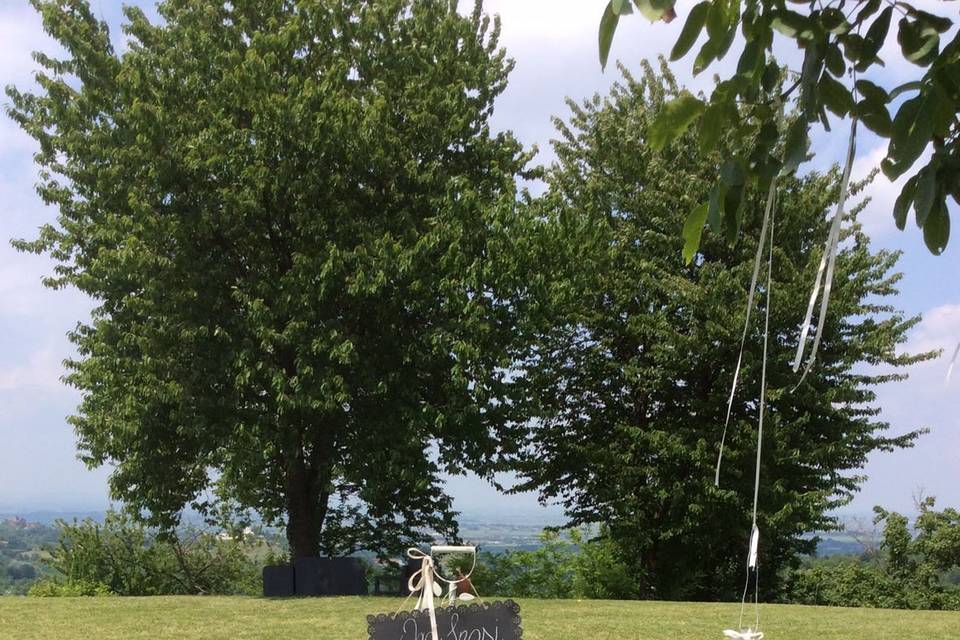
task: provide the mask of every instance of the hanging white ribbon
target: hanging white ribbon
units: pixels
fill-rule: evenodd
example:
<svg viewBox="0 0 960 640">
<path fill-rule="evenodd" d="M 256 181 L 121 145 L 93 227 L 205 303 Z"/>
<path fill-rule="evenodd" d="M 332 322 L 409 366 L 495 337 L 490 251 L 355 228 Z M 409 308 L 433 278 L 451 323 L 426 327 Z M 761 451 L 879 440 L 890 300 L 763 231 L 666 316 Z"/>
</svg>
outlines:
<svg viewBox="0 0 960 640">
<path fill-rule="evenodd" d="M 749 545 L 748 562 L 748 569 L 756 569 L 758 565 L 759 537 L 759 529 L 755 523 L 752 528 L 751 536 Z"/>
<path fill-rule="evenodd" d="M 727 405 L 726 414 L 715 473 L 715 486 L 719 487 L 720 473 L 726 438 L 732 413 L 732 408 L 739 378 L 745 346 L 761 264 L 767 236 L 768 227 L 774 207 L 776 192 L 777 180 L 775 176 L 771 181 L 767 198 L 760 236 L 755 256 L 745 315 L 745 319 L 737 361 Z"/>
<path fill-rule="evenodd" d="M 439 636 L 434 601 L 434 595 L 438 596 L 442 593 L 442 589 L 434 580 L 434 564 L 432 556 L 424 553 L 416 548 L 410 548 L 407 552 L 408 557 L 415 560 L 421 560 L 421 568 L 410 576 L 407 587 L 411 594 L 419 592 L 419 597 L 415 609 L 421 611 L 428 610 L 431 626 L 432 640 L 439 640 Z"/>
<path fill-rule="evenodd" d="M 958 354 L 960 354 L 960 342 L 958 342 L 948 367 L 945 384 L 949 385 L 958 358 Z"/>
<path fill-rule="evenodd" d="M 835 265 L 839 247 L 839 240 L 852 167 L 856 152 L 856 135 L 858 120 L 855 116 L 852 120 L 846 162 L 841 181 L 839 197 L 835 214 L 831 224 L 826 245 L 820 263 L 801 332 L 797 352 L 792 366 L 794 373 L 798 371 L 802 363 L 808 335 L 811 328 L 813 312 L 822 286 L 823 294 L 820 304 L 817 326 L 809 357 L 800 380 L 797 384 L 798 388 L 812 368 L 820 345 L 830 298 Z"/>
<path fill-rule="evenodd" d="M 770 315 L 772 304 L 772 273 L 775 221 L 775 213 L 771 208 L 769 222 L 769 249 L 767 266 L 766 299 L 763 335 L 763 354 L 761 372 L 761 387 L 760 391 L 754 490 L 753 498 L 751 535 L 748 548 L 745 585 L 742 598 L 738 630 L 724 630 L 724 636 L 736 640 L 761 640 L 764 636 L 760 630 L 759 597 L 759 552 L 758 503 L 761 474 L 762 447 L 766 402 L 767 378 L 767 367 L 769 347 Z M 750 581 L 751 573 L 758 577 L 755 584 L 754 601 L 756 619 L 754 627 L 744 629 L 743 621 Z"/>
</svg>

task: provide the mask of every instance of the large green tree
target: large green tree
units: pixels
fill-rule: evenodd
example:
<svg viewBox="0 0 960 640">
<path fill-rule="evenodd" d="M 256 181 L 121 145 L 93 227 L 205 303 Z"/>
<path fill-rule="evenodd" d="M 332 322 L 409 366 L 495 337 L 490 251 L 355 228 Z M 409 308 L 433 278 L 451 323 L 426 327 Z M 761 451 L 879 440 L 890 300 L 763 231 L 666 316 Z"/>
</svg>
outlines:
<svg viewBox="0 0 960 640">
<path fill-rule="evenodd" d="M 521 489 L 538 489 L 544 500 L 557 500 L 564 506 L 571 526 L 600 522 L 631 565 L 637 597 L 700 599 L 739 597 L 750 535 L 762 346 L 762 319 L 751 322 L 719 486 L 714 485 L 714 474 L 764 203 L 748 197 L 742 219 L 747 233 L 734 245 L 708 235 L 689 266 L 681 259 L 681 230 L 688 209 L 708 192 L 723 154 L 701 152 L 696 126 L 661 153 L 643 144 L 662 105 L 680 92 L 665 67 L 660 77 L 648 65 L 639 80 L 627 74 L 608 97 L 572 103 L 569 121 L 558 121 L 557 161 L 547 173 L 548 190 L 540 204 L 542 218 L 554 221 L 553 245 L 556 317 L 549 327 L 541 327 L 537 344 L 520 375 L 540 407 L 521 466 Z M 904 377 L 895 369 L 931 356 L 897 354 L 896 350 L 918 318 L 906 318 L 889 302 L 898 280 L 896 253 L 874 250 L 854 219 L 846 235 L 838 261 L 834 306 L 825 321 L 821 361 L 799 387 L 789 363 L 810 281 L 819 261 L 828 208 L 839 197 L 836 171 L 783 180 L 779 185 L 774 238 L 772 299 L 760 291 L 759 305 L 771 304 L 768 405 L 760 493 L 761 587 L 768 593 L 776 588 L 779 570 L 816 544 L 803 534 L 838 526 L 830 510 L 847 502 L 862 482 L 859 470 L 871 453 L 910 446 L 919 432 L 890 437 L 874 403 L 875 385 Z"/>
<path fill-rule="evenodd" d="M 513 312 L 497 289 L 511 286 L 496 271 L 509 240 L 517 175 L 529 159 L 511 134 L 491 134 L 488 121 L 512 65 L 498 45 L 499 25 L 484 16 L 479 0 L 471 14 L 459 14 L 454 0 L 305 0 L 163 1 L 157 6 L 162 20 L 152 24 L 138 8 L 125 9 L 128 49 L 119 54 L 86 0 L 33 0 L 47 30 L 68 53 L 62 60 L 37 53 L 39 93 L 8 88 L 10 115 L 39 142 L 40 194 L 60 215 L 20 248 L 49 254 L 58 263 L 50 287 L 75 286 L 96 301 L 93 317 L 70 334 L 78 350 L 65 379 L 83 393 L 74 424 L 83 460 L 91 466 L 112 464 L 111 494 L 155 524 L 172 527 L 187 504 L 203 509 L 213 495 L 256 510 L 271 522 L 285 521 L 293 558 L 365 548 L 390 550 L 430 529 L 453 536 L 457 526 L 439 474 L 469 469 L 487 474 L 512 438 L 504 433 L 510 388 L 503 365 L 511 361 Z"/>
</svg>

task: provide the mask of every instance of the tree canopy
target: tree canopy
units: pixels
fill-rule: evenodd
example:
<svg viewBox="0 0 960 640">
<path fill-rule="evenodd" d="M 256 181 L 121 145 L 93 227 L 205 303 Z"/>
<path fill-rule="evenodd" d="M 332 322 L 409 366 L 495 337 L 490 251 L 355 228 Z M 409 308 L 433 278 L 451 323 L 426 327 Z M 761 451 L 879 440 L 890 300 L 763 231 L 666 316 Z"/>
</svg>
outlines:
<svg viewBox="0 0 960 640">
<path fill-rule="evenodd" d="M 658 116 L 681 92 L 665 67 L 660 77 L 647 65 L 641 78 L 625 75 L 608 96 L 570 104 L 571 116 L 558 122 L 557 163 L 547 171 L 548 190 L 538 207 L 557 230 L 552 238 L 553 320 L 541 333 L 520 377 L 539 407 L 519 469 L 524 479 L 517 489 L 537 489 L 543 499 L 562 502 L 571 526 L 600 522 L 631 567 L 635 596 L 678 599 L 738 598 L 745 558 L 742 549 L 750 534 L 760 374 L 763 357 L 760 322 L 751 323 L 719 487 L 714 485 L 714 472 L 763 210 L 759 196 L 746 196 L 743 214 L 744 239 L 732 246 L 719 236 L 706 236 L 692 265 L 685 265 L 680 256 L 685 212 L 708 192 L 726 149 L 704 153 L 699 138 L 711 134 L 696 122 L 664 153 L 637 142 L 648 138 Z M 933 355 L 896 353 L 918 317 L 906 317 L 889 301 L 896 293 L 898 253 L 874 250 L 852 215 L 838 259 L 833 312 L 826 320 L 820 364 L 799 386 L 789 364 L 810 279 L 816 270 L 827 225 L 824 214 L 839 195 L 837 171 L 781 180 L 777 191 L 772 290 L 758 293 L 760 304 L 771 305 L 767 421 L 760 493 L 761 587 L 769 594 L 776 589 L 779 571 L 817 543 L 802 534 L 838 526 L 830 511 L 848 502 L 864 478 L 858 473 L 870 453 L 911 446 L 919 431 L 892 436 L 877 415 L 874 386 L 905 377 L 897 369 Z"/>
<path fill-rule="evenodd" d="M 529 158 L 509 133 L 492 134 L 488 122 L 512 65 L 498 45 L 499 25 L 480 11 L 460 15 L 455 0 L 316 1 L 248 0 L 220 3 L 166 0 L 157 4 L 162 20 L 154 24 L 136 7 L 124 8 L 129 49 L 119 54 L 86 0 L 33 0 L 47 31 L 68 53 L 62 60 L 37 52 L 39 93 L 8 88 L 10 115 L 39 143 L 40 195 L 59 210 L 58 219 L 18 248 L 50 255 L 58 263 L 49 287 L 75 286 L 96 301 L 92 317 L 69 334 L 77 349 L 65 380 L 83 393 L 73 424 L 87 465 L 112 464 L 111 494 L 153 524 L 172 527 L 186 505 L 204 510 L 212 499 L 230 499 L 286 526 L 293 557 L 367 549 L 393 550 L 431 529 L 455 538 L 456 522 L 439 474 L 470 469 L 488 475 L 513 439 L 507 434 L 511 387 L 505 373 L 514 343 L 514 316 L 506 292 L 515 286 L 497 271 L 510 245 L 516 178 Z"/>
<path fill-rule="evenodd" d="M 763 182 L 780 173 L 791 174 L 803 160 L 809 145 L 809 129 L 819 123 L 828 131 L 832 128 L 828 112 L 839 118 L 851 118 L 890 142 L 881 168 L 892 181 L 912 170 L 927 150 L 933 148 L 929 160 L 906 181 L 892 209 L 895 225 L 904 230 L 911 209 L 929 250 L 937 255 L 947 247 L 950 231 L 949 198 L 960 205 L 960 32 L 953 25 L 957 3 L 941 0 L 947 11 L 934 13 L 900 0 L 829 0 L 822 2 L 771 0 L 701 0 L 689 12 L 669 59 L 678 60 L 688 55 L 703 32 L 708 36 L 696 54 L 692 68 L 696 75 L 727 55 L 740 32 L 744 45 L 733 73 L 718 83 L 707 100 L 681 93 L 666 107 L 651 133 L 651 145 L 661 148 L 696 122 L 718 134 L 700 138 L 706 150 L 714 147 L 722 129 L 737 141 L 727 162 L 754 181 Z M 605 66 L 620 17 L 633 12 L 633 5 L 649 20 L 673 19 L 675 0 L 610 0 L 600 23 L 599 43 L 601 64 Z M 896 28 L 900 57 L 915 73 L 908 81 L 893 87 L 885 78 L 880 54 L 891 28 Z M 792 41 L 803 52 L 800 69 L 782 68 L 773 54 L 778 35 Z M 733 197 L 718 213 L 711 229 L 740 229 L 739 200 Z M 778 126 L 778 111 L 787 102 L 793 102 L 798 117 L 788 126 Z M 721 175 L 716 182 L 718 189 L 727 184 Z"/>
</svg>

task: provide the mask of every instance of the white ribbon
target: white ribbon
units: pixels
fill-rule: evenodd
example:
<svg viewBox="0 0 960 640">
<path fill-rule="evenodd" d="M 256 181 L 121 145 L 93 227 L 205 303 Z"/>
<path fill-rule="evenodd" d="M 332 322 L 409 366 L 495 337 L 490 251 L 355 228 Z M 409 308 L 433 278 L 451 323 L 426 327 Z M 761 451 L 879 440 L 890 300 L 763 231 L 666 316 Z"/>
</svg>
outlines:
<svg viewBox="0 0 960 640">
<path fill-rule="evenodd" d="M 725 420 L 715 472 L 715 486 L 719 487 L 720 472 L 726 437 L 731 419 L 733 403 L 738 382 L 753 305 L 754 298 L 767 236 L 767 232 L 775 201 L 777 180 L 775 176 L 770 183 L 760 237 L 758 243 L 748 296 L 745 318 L 737 362 L 735 367 L 732 385 L 728 400 Z"/>
<path fill-rule="evenodd" d="M 958 354 L 960 354 L 960 342 L 958 342 L 948 367 L 945 384 L 949 385 L 958 358 Z"/>
<path fill-rule="evenodd" d="M 759 528 L 754 523 L 752 530 L 749 547 L 748 562 L 748 568 L 752 569 L 756 569 L 758 564 L 759 536 Z"/>
<path fill-rule="evenodd" d="M 762 640 L 764 636 L 763 632 L 757 631 L 750 629 L 739 631 L 727 629 L 729 630 L 724 630 L 724 636 L 733 640 Z"/>
<path fill-rule="evenodd" d="M 813 366 L 822 337 L 830 297 L 842 223 L 852 167 L 856 151 L 856 133 L 858 120 L 855 116 L 852 120 L 845 167 L 842 176 L 839 197 L 835 214 L 831 224 L 825 249 L 820 263 L 801 332 L 796 356 L 793 363 L 793 371 L 797 372 L 801 365 L 808 335 L 811 328 L 813 311 L 822 286 L 824 295 L 821 300 L 816 332 L 810 354 L 800 380 L 794 390 L 801 384 Z"/>
<path fill-rule="evenodd" d="M 435 568 L 432 556 L 424 553 L 416 548 L 410 548 L 407 552 L 408 557 L 415 560 L 421 560 L 421 568 L 410 576 L 408 580 L 408 589 L 411 594 L 419 592 L 419 597 L 415 609 L 420 611 L 427 610 L 430 618 L 432 636 L 432 640 L 439 640 L 439 636 L 434 601 L 436 583 L 434 581 Z"/>
<path fill-rule="evenodd" d="M 757 524 L 763 436 L 765 413 L 767 382 L 767 365 L 768 361 L 770 316 L 772 304 L 772 274 L 775 222 L 775 213 L 771 207 L 769 219 L 769 247 L 767 267 L 766 296 L 763 337 L 763 355 L 761 371 L 761 385 L 759 403 L 759 412 L 755 469 L 755 480 L 753 497 L 751 534 L 748 549 L 745 585 L 741 602 L 739 630 L 725 630 L 723 635 L 736 640 L 761 640 L 764 634 L 759 630 L 760 624 L 759 599 L 759 576 L 758 561 L 760 532 Z M 755 585 L 754 602 L 756 618 L 755 627 L 744 629 L 743 622 L 750 582 L 751 572 L 757 574 L 757 581 Z M 768 226 L 765 220 L 764 229 Z"/>
</svg>

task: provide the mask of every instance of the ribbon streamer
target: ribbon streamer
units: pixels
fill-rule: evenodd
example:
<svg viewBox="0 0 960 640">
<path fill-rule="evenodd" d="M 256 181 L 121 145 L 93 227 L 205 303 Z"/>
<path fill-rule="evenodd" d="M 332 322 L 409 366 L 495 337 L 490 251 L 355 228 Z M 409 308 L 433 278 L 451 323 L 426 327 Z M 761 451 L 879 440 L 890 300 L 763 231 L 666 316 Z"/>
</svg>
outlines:
<svg viewBox="0 0 960 640">
<path fill-rule="evenodd" d="M 726 437 L 731 419 L 733 403 L 738 383 L 749 325 L 753 306 L 754 298 L 769 226 L 775 203 L 777 180 L 774 176 L 769 188 L 758 246 L 755 256 L 745 315 L 745 321 L 740 344 L 739 352 L 727 405 L 726 414 L 715 473 L 715 486 L 719 487 L 720 481 L 720 473 Z"/>
<path fill-rule="evenodd" d="M 752 510 L 752 523 L 750 540 L 748 546 L 745 584 L 741 604 L 739 623 L 739 630 L 724 630 L 724 636 L 737 640 L 761 640 L 764 636 L 760 630 L 759 595 L 759 542 L 760 532 L 757 524 L 759 491 L 761 474 L 762 447 L 766 402 L 770 315 L 772 304 L 772 273 L 775 220 L 775 212 L 771 210 L 769 222 L 769 247 L 767 269 L 765 317 L 763 335 L 763 355 L 761 371 L 761 388 L 760 392 L 754 491 Z M 750 582 L 751 572 L 756 576 L 754 602 L 756 619 L 754 628 L 744 629 L 743 622 Z"/>
<path fill-rule="evenodd" d="M 421 561 L 421 568 L 410 576 L 407 585 L 410 594 L 399 607 L 397 614 L 401 611 L 406 603 L 413 594 L 419 594 L 415 610 L 428 611 L 431 624 L 431 640 L 440 640 L 436 618 L 436 607 L 434 599 L 442 596 L 443 590 L 439 583 L 446 583 L 448 591 L 448 605 L 453 606 L 458 598 L 462 600 L 472 600 L 478 597 L 475 588 L 473 594 L 465 593 L 457 595 L 455 591 L 456 586 L 460 580 L 468 579 L 476 568 L 477 558 L 475 547 L 461 547 L 439 546 L 433 547 L 431 553 L 427 554 L 414 547 L 407 549 L 407 556 L 411 559 Z M 433 552 L 473 552 L 473 563 L 470 570 L 466 575 L 454 580 L 447 579 L 438 572 L 432 555 Z"/>
<path fill-rule="evenodd" d="M 948 367 L 945 384 L 949 386 L 958 356 L 960 353 L 960 342 L 958 342 Z"/>
<path fill-rule="evenodd" d="M 434 564 L 432 556 L 424 553 L 416 548 L 410 548 L 407 552 L 408 557 L 415 560 L 421 559 L 421 568 L 408 578 L 408 589 L 411 594 L 419 591 L 419 596 L 415 610 L 428 610 L 431 626 L 432 640 L 439 640 L 439 636 L 434 601 L 436 583 L 434 581 Z"/>
<path fill-rule="evenodd" d="M 856 151 L 856 135 L 858 120 L 855 116 L 852 120 L 845 167 L 842 176 L 840 193 L 835 214 L 831 224 L 826 246 L 820 263 L 801 332 L 797 352 L 792 367 L 794 372 L 798 371 L 802 363 L 808 335 L 811 328 L 813 312 L 822 286 L 823 295 L 821 300 L 816 331 L 811 351 L 800 380 L 794 390 L 801 384 L 813 366 L 821 340 L 831 293 L 835 265 L 839 247 L 839 240 L 852 167 Z"/>
</svg>

